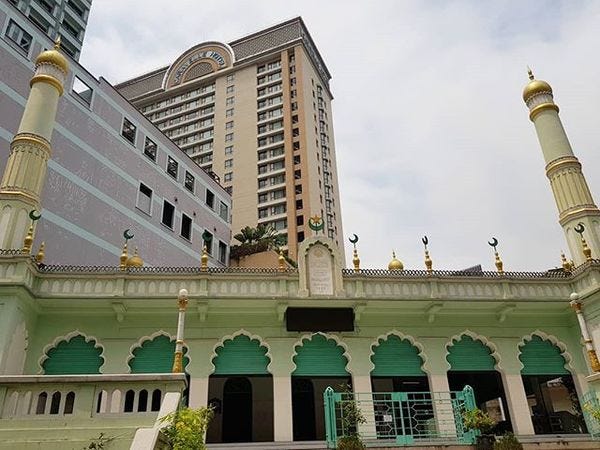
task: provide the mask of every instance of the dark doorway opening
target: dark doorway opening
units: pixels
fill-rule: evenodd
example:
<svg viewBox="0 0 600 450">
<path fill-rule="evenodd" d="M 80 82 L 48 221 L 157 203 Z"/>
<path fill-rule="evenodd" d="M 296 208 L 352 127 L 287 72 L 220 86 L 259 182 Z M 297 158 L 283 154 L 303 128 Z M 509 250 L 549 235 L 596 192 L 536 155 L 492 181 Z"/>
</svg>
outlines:
<svg viewBox="0 0 600 450">
<path fill-rule="evenodd" d="M 292 403 L 293 425 L 293 437 L 294 441 L 304 441 L 325 440 L 324 399 L 324 392 L 326 388 L 330 386 L 337 392 L 342 391 L 344 386 L 351 386 L 351 377 L 316 377 L 292 376 Z"/>
<path fill-rule="evenodd" d="M 586 427 L 572 376 L 568 375 L 523 375 L 522 377 L 534 428 L 535 434 L 568 434 L 587 433 Z"/>
<path fill-rule="evenodd" d="M 222 405 L 223 413 L 222 442 L 252 442 L 252 426 L 253 422 L 252 413 L 252 386 L 249 380 L 244 377 L 236 377 L 234 378 L 229 378 L 225 383 L 223 390 L 223 401 Z"/>
<path fill-rule="evenodd" d="M 448 371 L 448 379 L 450 390 L 455 391 L 461 391 L 467 384 L 473 388 L 477 407 L 490 415 L 497 423 L 496 427 L 492 431 L 497 434 L 502 434 L 508 431 L 512 431 L 512 425 L 510 419 L 507 400 L 502 382 L 501 375 L 496 371 Z"/>
</svg>

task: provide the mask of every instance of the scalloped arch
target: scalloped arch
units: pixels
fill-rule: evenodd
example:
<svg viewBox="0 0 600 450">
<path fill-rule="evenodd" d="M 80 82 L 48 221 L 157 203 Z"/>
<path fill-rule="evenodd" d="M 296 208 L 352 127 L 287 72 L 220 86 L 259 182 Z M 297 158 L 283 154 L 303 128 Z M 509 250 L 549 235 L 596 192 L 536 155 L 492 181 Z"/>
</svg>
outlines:
<svg viewBox="0 0 600 450">
<path fill-rule="evenodd" d="M 315 336 L 319 335 L 323 337 L 328 340 L 333 340 L 337 346 L 341 347 L 343 350 L 342 356 L 346 359 L 345 370 L 350 374 L 352 374 L 352 370 L 350 368 L 351 357 L 348 351 L 348 347 L 337 335 L 320 332 L 313 333 L 308 333 L 301 336 L 299 340 L 294 343 L 294 351 L 292 355 L 292 363 L 294 368 L 292 371 L 292 375 L 297 368 L 294 358 L 298 355 L 298 349 L 304 345 L 304 340 L 312 341 Z"/>
<path fill-rule="evenodd" d="M 271 374 L 271 365 L 273 360 L 270 347 L 268 343 L 259 335 L 253 334 L 248 331 L 244 329 L 240 329 L 230 335 L 223 336 L 213 347 L 210 359 L 211 369 L 210 374 L 214 373 L 216 368 L 213 362 L 218 355 L 217 349 L 225 346 L 225 341 L 229 340 L 233 341 L 236 337 L 240 336 L 244 336 L 248 337 L 251 341 L 255 340 L 258 341 L 260 346 L 267 349 L 265 356 L 269 359 L 269 363 L 267 365 L 267 371 Z"/>
<path fill-rule="evenodd" d="M 370 372 L 374 371 L 375 366 L 371 359 L 375 353 L 375 347 L 377 347 L 381 344 L 380 341 L 387 341 L 390 336 L 395 336 L 403 340 L 407 340 L 413 346 L 418 350 L 418 355 L 421 359 L 422 363 L 421 366 L 421 370 L 427 374 L 429 374 L 429 369 L 427 365 L 427 356 L 424 352 L 424 348 L 422 344 L 415 340 L 413 336 L 405 334 L 397 330 L 393 330 L 381 335 L 380 335 L 371 343 L 370 347 L 369 362 L 370 368 Z"/>
<path fill-rule="evenodd" d="M 521 371 L 524 367 L 524 366 L 520 358 L 521 353 L 521 349 L 526 343 L 526 341 L 531 341 L 535 335 L 536 336 L 542 339 L 550 342 L 557 347 L 558 347 L 565 362 L 565 367 L 572 375 L 576 372 L 572 364 L 572 358 L 571 354 L 567 351 L 567 346 L 555 336 L 544 332 L 538 329 L 529 334 L 524 336 L 523 337 L 520 342 L 517 346 L 518 358 L 520 366 Z"/>
<path fill-rule="evenodd" d="M 149 341 L 153 341 L 155 338 L 163 336 L 169 338 L 170 341 L 175 341 L 176 337 L 165 331 L 161 329 L 156 331 L 149 335 L 144 336 L 139 339 L 135 343 L 130 346 L 129 351 L 126 362 L 128 373 L 132 373 L 130 363 L 135 357 L 133 352 L 137 349 L 142 347 L 145 343 Z M 189 352 L 189 348 L 184 342 L 184 348 L 188 350 L 188 351 L 184 353 L 185 357 L 188 361 L 184 368 L 188 366 L 192 359 Z"/>
<path fill-rule="evenodd" d="M 445 346 L 446 350 L 445 359 L 449 371 L 451 367 L 447 360 L 447 358 L 450 353 L 450 347 L 454 345 L 454 341 L 459 341 L 463 336 L 467 336 L 471 338 L 480 342 L 491 350 L 490 355 L 494 358 L 495 362 L 494 369 L 502 372 L 503 370 L 500 364 L 500 356 L 497 350 L 496 345 L 485 336 L 476 333 L 472 331 L 467 329 L 467 330 L 452 336 Z"/>
<path fill-rule="evenodd" d="M 76 329 L 64 335 L 56 337 L 52 342 L 44 347 L 42 355 L 38 360 L 39 374 L 44 374 L 43 364 L 48 358 L 48 352 L 52 349 L 57 347 L 63 341 L 67 342 L 78 336 L 82 336 L 86 343 L 93 341 L 95 341 L 94 348 L 98 348 L 102 351 L 98 356 L 103 360 L 99 368 L 99 373 L 103 373 L 103 367 L 106 361 L 104 354 L 104 347 L 95 336 L 88 336 L 88 335 Z"/>
</svg>

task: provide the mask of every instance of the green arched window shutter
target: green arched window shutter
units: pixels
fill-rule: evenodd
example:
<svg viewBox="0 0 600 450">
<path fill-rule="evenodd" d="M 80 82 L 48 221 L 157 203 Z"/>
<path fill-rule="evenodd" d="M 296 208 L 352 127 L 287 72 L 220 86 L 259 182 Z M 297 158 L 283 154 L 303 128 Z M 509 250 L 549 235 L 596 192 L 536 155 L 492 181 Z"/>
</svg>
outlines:
<svg viewBox="0 0 600 450">
<path fill-rule="evenodd" d="M 267 367 L 270 361 L 266 355 L 267 351 L 266 347 L 260 345 L 259 340 L 251 340 L 248 336 L 240 335 L 231 340 L 226 340 L 223 346 L 216 349 L 217 356 L 212 360 L 215 367 L 214 375 L 263 375 L 269 373 Z"/>
<path fill-rule="evenodd" d="M 95 347 L 97 341 L 93 341 L 86 342 L 84 336 L 78 335 L 67 341 L 61 341 L 56 347 L 49 350 L 47 354 L 48 357 L 43 364 L 44 375 L 83 374 L 98 374 L 103 363 L 103 359 L 101 357 L 102 349 Z"/>
<path fill-rule="evenodd" d="M 495 370 L 495 360 L 491 353 L 491 349 L 480 341 L 472 339 L 470 336 L 463 336 L 460 340 L 453 343 L 449 348 L 449 352 L 447 359 L 451 366 L 450 370 L 459 371 L 491 371 Z"/>
<path fill-rule="evenodd" d="M 397 336 L 391 335 L 386 339 L 380 339 L 378 345 L 373 346 L 374 353 L 371 359 L 375 366 L 371 373 L 374 376 L 419 376 L 426 375 L 421 368 L 423 362 L 418 353 L 418 349 L 406 339 L 401 339 Z"/>
<path fill-rule="evenodd" d="M 521 371 L 521 375 L 565 375 L 570 373 L 565 367 L 565 361 L 558 347 L 550 342 L 534 335 L 531 340 L 520 347 L 520 353 L 519 358 L 524 366 Z"/>
<path fill-rule="evenodd" d="M 348 360 L 343 356 L 344 351 L 334 340 L 325 338 L 324 336 L 318 334 L 309 339 L 303 340 L 302 345 L 297 347 L 296 346 L 297 354 L 294 358 L 296 368 L 292 375 L 297 376 L 347 376 L 349 375 L 345 368 Z"/>
<path fill-rule="evenodd" d="M 133 358 L 128 362 L 132 373 L 171 373 L 174 361 L 175 341 L 166 336 L 162 335 L 143 343 L 141 347 L 136 348 L 133 352 Z M 184 355 L 183 366 L 185 369 L 190 359 Z M 183 351 L 185 355 L 188 349 L 184 346 Z"/>
</svg>

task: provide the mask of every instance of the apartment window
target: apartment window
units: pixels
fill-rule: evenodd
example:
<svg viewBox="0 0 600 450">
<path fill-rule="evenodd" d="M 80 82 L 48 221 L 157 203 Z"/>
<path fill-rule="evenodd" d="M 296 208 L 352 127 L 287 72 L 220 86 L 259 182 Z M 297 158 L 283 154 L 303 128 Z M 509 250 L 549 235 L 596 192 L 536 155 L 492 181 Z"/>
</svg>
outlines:
<svg viewBox="0 0 600 450">
<path fill-rule="evenodd" d="M 262 194 L 258 194 L 258 204 L 263 203 L 268 201 L 268 194 L 266 193 L 260 193 Z"/>
<path fill-rule="evenodd" d="M 225 169 L 231 168 L 233 165 L 233 159 L 228 159 L 224 161 L 224 165 Z"/>
<path fill-rule="evenodd" d="M 226 123 L 226 127 L 224 128 L 228 129 L 232 129 L 234 125 L 234 122 L 233 121 L 229 121 L 227 122 Z"/>
<path fill-rule="evenodd" d="M 50 14 L 52 15 L 54 10 L 54 6 L 52 2 L 48 0 L 37 0 L 36 3 L 37 3 L 45 10 Z"/>
<path fill-rule="evenodd" d="M 296 200 L 296 210 L 300 210 L 303 209 L 303 202 L 300 198 L 299 200 Z"/>
<path fill-rule="evenodd" d="M 161 222 L 166 226 L 172 229 L 173 228 L 174 218 L 175 207 L 172 204 L 165 200 L 163 200 L 163 204 L 162 217 Z"/>
<path fill-rule="evenodd" d="M 234 97 L 228 97 L 226 100 L 226 106 L 230 106 L 234 105 Z"/>
<path fill-rule="evenodd" d="M 138 191 L 137 201 L 136 202 L 136 207 L 147 214 L 151 215 L 152 197 L 153 192 L 151 188 L 142 183 L 140 183 Z"/>
<path fill-rule="evenodd" d="M 302 192 L 302 185 L 296 185 L 295 188 L 295 194 L 301 194 Z"/>
<path fill-rule="evenodd" d="M 234 113 L 234 108 L 230 108 L 226 110 L 226 117 L 232 117 Z"/>
<path fill-rule="evenodd" d="M 205 201 L 206 205 L 213 209 L 214 209 L 214 202 L 215 196 L 213 192 L 207 189 L 206 192 Z"/>
<path fill-rule="evenodd" d="M 193 175 L 187 171 L 185 173 L 185 178 L 184 185 L 189 191 L 193 193 L 194 189 L 195 179 Z"/>
<path fill-rule="evenodd" d="M 26 53 L 28 53 L 31 46 L 32 40 L 32 36 L 23 29 L 15 22 L 11 19 L 8 26 L 5 34 L 7 38 L 11 41 L 16 44 L 17 47 Z"/>
<path fill-rule="evenodd" d="M 299 226 L 303 225 L 304 223 L 304 216 L 301 215 L 296 217 L 296 225 Z"/>
<path fill-rule="evenodd" d="M 228 172 L 224 174 L 224 182 L 231 182 L 233 177 L 233 176 L 232 172 Z"/>
<path fill-rule="evenodd" d="M 49 31 L 50 27 L 50 23 L 37 11 L 33 9 L 31 9 L 29 13 L 29 17 L 31 21 L 45 32 L 47 33 Z"/>
<path fill-rule="evenodd" d="M 233 146 L 226 146 L 225 149 L 225 155 L 229 155 L 233 154 Z"/>
<path fill-rule="evenodd" d="M 228 94 L 230 94 L 234 92 L 234 85 L 229 85 L 228 87 L 227 85 L 226 92 Z"/>
<path fill-rule="evenodd" d="M 227 74 L 226 80 L 228 83 L 234 81 L 235 77 L 235 74 L 229 74 L 228 76 Z"/>
<path fill-rule="evenodd" d="M 219 250 L 218 257 L 220 263 L 224 264 L 226 263 L 226 261 L 227 245 L 224 243 L 220 241 L 219 242 Z"/>
<path fill-rule="evenodd" d="M 294 155 L 293 159 L 293 163 L 295 164 L 299 164 L 301 163 L 301 159 L 300 155 Z"/>
<path fill-rule="evenodd" d="M 186 214 L 182 214 L 181 225 L 181 231 L 180 233 L 182 237 L 188 240 L 191 240 L 192 224 L 192 219 L 188 216 Z"/>
<path fill-rule="evenodd" d="M 156 143 L 149 138 L 147 137 L 146 136 L 144 148 L 144 153 L 147 157 L 153 161 L 156 161 L 157 147 Z"/>
<path fill-rule="evenodd" d="M 297 239 L 298 243 L 302 242 L 305 238 L 305 235 L 303 231 L 297 233 Z"/>
<path fill-rule="evenodd" d="M 301 179 L 301 170 L 296 170 L 295 169 L 294 174 L 295 179 Z"/>
<path fill-rule="evenodd" d="M 224 202 L 220 202 L 220 205 L 219 214 L 222 219 L 227 222 L 228 220 L 228 207 Z"/>
<path fill-rule="evenodd" d="M 86 8 L 81 4 L 77 1 L 73 0 L 68 0 L 68 4 L 70 7 L 77 15 L 83 19 L 85 19 L 85 14 Z"/>
<path fill-rule="evenodd" d="M 202 234 L 203 242 L 203 247 L 206 247 L 207 253 L 212 255 L 212 246 L 213 236 L 210 232 L 206 231 Z"/>
<path fill-rule="evenodd" d="M 173 158 L 169 156 L 168 158 L 167 167 L 167 173 L 173 177 L 173 178 L 177 179 L 178 175 L 178 162 L 173 159 Z"/>
<path fill-rule="evenodd" d="M 88 85 L 75 75 L 72 90 L 80 99 L 88 105 L 91 105 L 92 95 L 93 91 Z"/>
<path fill-rule="evenodd" d="M 234 140 L 233 139 L 234 134 L 233 133 L 229 133 L 225 135 L 225 140 L 226 142 L 230 142 Z"/>
<path fill-rule="evenodd" d="M 122 136 L 132 144 L 135 145 L 136 131 L 136 127 L 130 120 L 125 117 L 123 119 L 122 129 L 122 133 L 121 131 Z"/>
</svg>

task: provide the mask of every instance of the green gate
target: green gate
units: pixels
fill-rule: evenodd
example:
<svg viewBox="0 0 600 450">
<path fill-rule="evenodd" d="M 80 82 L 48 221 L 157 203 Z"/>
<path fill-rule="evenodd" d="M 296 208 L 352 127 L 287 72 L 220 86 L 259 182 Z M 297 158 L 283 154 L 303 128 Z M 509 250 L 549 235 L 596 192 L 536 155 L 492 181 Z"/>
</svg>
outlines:
<svg viewBox="0 0 600 450">
<path fill-rule="evenodd" d="M 596 439 L 600 439 L 600 420 L 592 414 L 592 410 L 600 411 L 600 393 L 593 390 L 591 390 L 583 395 L 582 408 L 584 416 L 585 421 L 588 429 L 589 434 Z"/>
<path fill-rule="evenodd" d="M 462 416 L 465 411 L 475 409 L 475 401 L 473 389 L 467 385 L 462 391 L 442 392 L 406 392 L 342 393 L 334 392 L 330 386 L 325 390 L 324 397 L 326 436 L 328 448 L 335 448 L 339 438 L 358 432 L 368 447 L 391 445 L 410 445 L 416 443 L 443 443 L 454 442 L 462 444 L 472 444 L 475 439 L 475 432 L 466 430 L 463 424 Z M 366 422 L 358 426 L 358 431 L 350 418 L 358 408 Z"/>
</svg>

